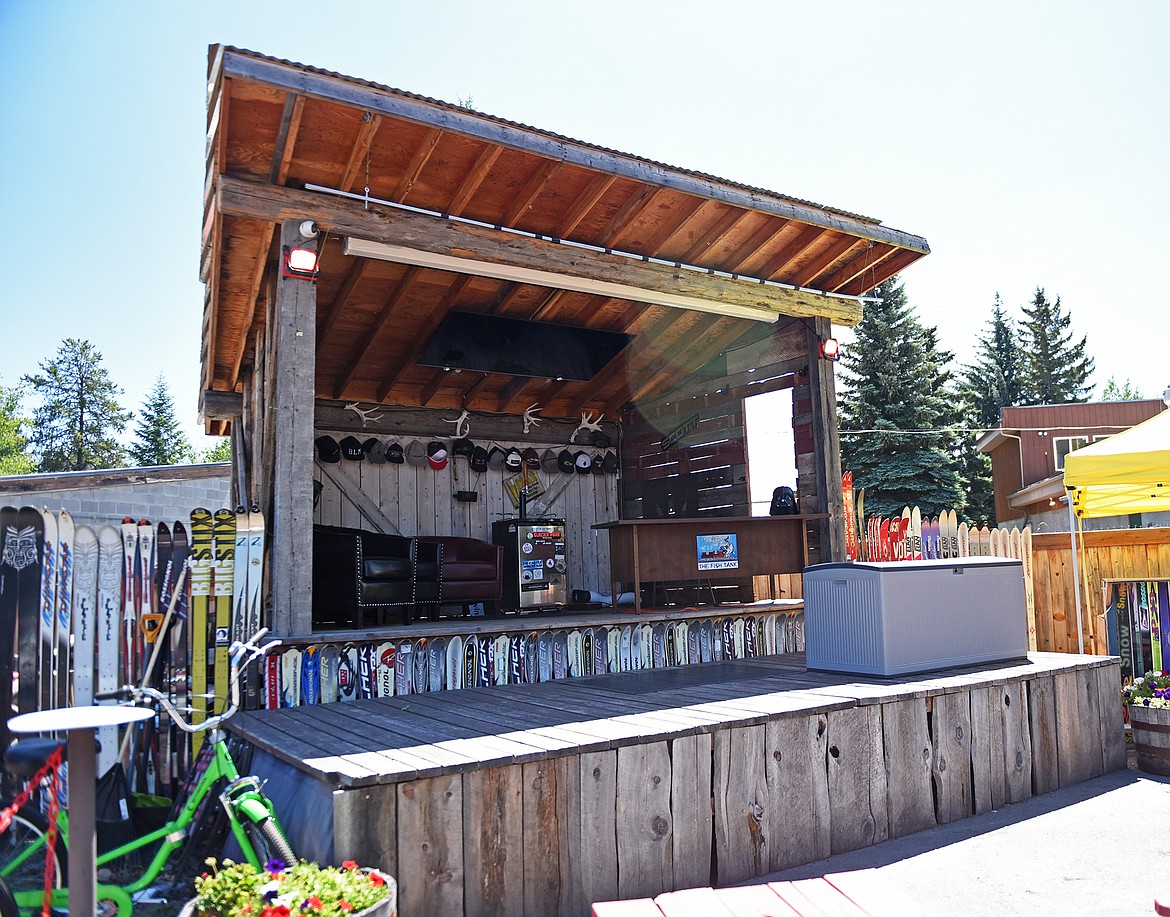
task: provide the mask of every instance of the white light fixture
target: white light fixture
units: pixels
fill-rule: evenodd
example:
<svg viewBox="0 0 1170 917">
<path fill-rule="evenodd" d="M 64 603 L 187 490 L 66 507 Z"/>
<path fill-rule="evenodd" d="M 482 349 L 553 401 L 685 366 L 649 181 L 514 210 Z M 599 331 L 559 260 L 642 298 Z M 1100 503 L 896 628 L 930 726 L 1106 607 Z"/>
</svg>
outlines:
<svg viewBox="0 0 1170 917">
<path fill-rule="evenodd" d="M 635 301 L 676 308 L 773 323 L 778 320 L 779 313 L 763 307 L 755 307 L 645 289 L 624 284 L 477 260 L 468 259 L 355 238 L 347 236 L 344 247 L 344 254 L 459 273 L 490 277 L 495 279 Z"/>
<path fill-rule="evenodd" d="M 318 261 L 318 252 L 310 248 L 285 246 L 283 253 L 283 276 L 316 281 L 319 272 Z"/>
<path fill-rule="evenodd" d="M 1162 399 L 1165 405 L 1170 408 L 1170 386 L 1168 386 L 1162 394 Z"/>
</svg>

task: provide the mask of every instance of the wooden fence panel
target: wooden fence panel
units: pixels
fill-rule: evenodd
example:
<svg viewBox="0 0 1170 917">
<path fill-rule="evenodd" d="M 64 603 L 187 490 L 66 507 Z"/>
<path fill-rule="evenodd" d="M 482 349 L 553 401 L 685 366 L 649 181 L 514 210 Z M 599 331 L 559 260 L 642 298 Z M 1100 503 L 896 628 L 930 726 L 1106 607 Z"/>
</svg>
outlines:
<svg viewBox="0 0 1170 917">
<path fill-rule="evenodd" d="M 1170 579 L 1170 528 L 1148 528 L 1089 531 L 1084 533 L 1084 564 L 1081 573 L 1082 623 L 1086 653 L 1105 655 L 1109 653 L 1102 582 L 1108 579 Z M 1037 650 L 1051 652 L 1078 652 L 1077 625 L 1071 547 L 1068 533 L 1033 534 L 1033 562 L 1036 597 Z"/>
</svg>

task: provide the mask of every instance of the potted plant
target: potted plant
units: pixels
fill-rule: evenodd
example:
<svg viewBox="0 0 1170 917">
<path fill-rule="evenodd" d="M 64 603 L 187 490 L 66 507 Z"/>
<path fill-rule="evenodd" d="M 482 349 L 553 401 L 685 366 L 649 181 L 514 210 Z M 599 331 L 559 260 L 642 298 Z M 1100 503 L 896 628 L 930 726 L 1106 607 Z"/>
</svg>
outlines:
<svg viewBox="0 0 1170 917">
<path fill-rule="evenodd" d="M 264 869 L 258 869 L 247 863 L 219 862 L 212 858 L 206 861 L 211 870 L 195 880 L 196 896 L 188 907 L 188 911 L 204 917 L 319 917 L 396 917 L 396 885 L 393 878 L 373 869 L 362 869 L 353 861 L 345 861 L 341 867 L 323 866 L 305 861 L 289 866 L 279 859 L 269 860 Z"/>
<path fill-rule="evenodd" d="M 1162 775 L 1170 775 L 1170 674 L 1163 670 L 1155 670 L 1135 678 L 1132 683 L 1123 688 L 1123 700 L 1127 707 L 1137 759 L 1138 768 L 1147 772 Z"/>
</svg>

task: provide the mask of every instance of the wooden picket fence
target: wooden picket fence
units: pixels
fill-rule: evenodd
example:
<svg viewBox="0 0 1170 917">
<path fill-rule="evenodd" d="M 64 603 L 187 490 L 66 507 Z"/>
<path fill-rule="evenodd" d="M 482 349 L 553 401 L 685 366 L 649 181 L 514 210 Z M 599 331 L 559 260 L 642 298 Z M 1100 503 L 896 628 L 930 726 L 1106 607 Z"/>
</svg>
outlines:
<svg viewBox="0 0 1170 917">
<path fill-rule="evenodd" d="M 1106 581 L 1170 578 L 1170 528 L 1085 531 L 1081 591 L 1085 653 L 1109 655 L 1103 586 Z M 1079 652 L 1071 543 L 1068 532 L 1035 534 L 1032 541 L 1037 617 L 1037 650 L 1053 652 Z"/>
</svg>

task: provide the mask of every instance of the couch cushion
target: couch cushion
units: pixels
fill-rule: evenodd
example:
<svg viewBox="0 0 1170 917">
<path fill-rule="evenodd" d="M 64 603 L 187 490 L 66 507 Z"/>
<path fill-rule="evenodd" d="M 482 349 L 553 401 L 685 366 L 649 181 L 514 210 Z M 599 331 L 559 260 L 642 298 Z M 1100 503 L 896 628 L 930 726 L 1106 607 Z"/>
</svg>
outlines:
<svg viewBox="0 0 1170 917">
<path fill-rule="evenodd" d="M 416 575 L 418 580 L 423 581 L 433 581 L 438 579 L 439 573 L 439 566 L 437 562 L 418 562 L 416 566 Z"/>
<path fill-rule="evenodd" d="M 444 581 L 487 581 L 494 580 L 497 576 L 497 567 L 494 561 L 475 561 L 445 560 L 443 564 L 443 575 Z"/>
<path fill-rule="evenodd" d="M 411 576 L 411 561 L 400 558 L 363 557 L 363 580 L 368 581 L 397 580 L 409 580 Z"/>
</svg>

